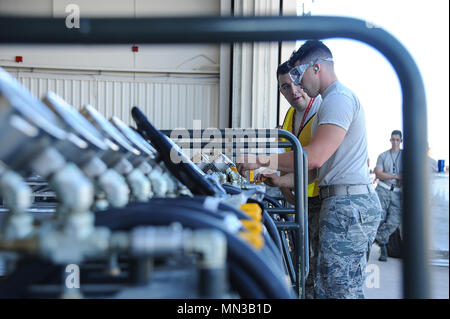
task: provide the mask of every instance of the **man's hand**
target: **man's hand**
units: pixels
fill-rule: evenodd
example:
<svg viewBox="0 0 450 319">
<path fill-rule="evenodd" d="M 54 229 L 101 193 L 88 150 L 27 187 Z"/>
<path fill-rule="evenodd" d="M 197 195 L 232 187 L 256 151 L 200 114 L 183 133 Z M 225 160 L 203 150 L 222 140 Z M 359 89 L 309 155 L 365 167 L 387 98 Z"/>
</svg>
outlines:
<svg viewBox="0 0 450 319">
<path fill-rule="evenodd" d="M 295 196 L 292 191 L 291 188 L 281 187 L 280 186 L 280 190 L 283 195 L 287 201 L 288 202 L 293 205 L 295 205 Z"/>
<path fill-rule="evenodd" d="M 266 185 L 274 187 L 286 187 L 293 188 L 294 186 L 294 174 L 292 173 L 287 174 L 279 177 L 277 173 L 268 172 L 266 173 L 261 173 L 257 175 L 256 180 L 256 181 L 260 182 L 264 182 Z"/>
<path fill-rule="evenodd" d="M 236 164 L 237 169 L 240 174 L 245 177 L 245 172 L 249 170 L 254 170 L 264 166 L 259 157 L 259 156 L 252 154 L 244 154 L 246 155 L 242 155 L 237 159 Z"/>
<path fill-rule="evenodd" d="M 277 173 L 261 173 L 256 176 L 256 182 L 262 182 L 269 186 L 274 187 L 279 187 L 281 178 Z"/>
<path fill-rule="evenodd" d="M 377 178 L 382 181 L 394 179 L 397 179 L 399 182 L 400 183 L 402 179 L 402 175 L 400 174 L 392 174 L 384 172 L 382 168 L 376 167 L 375 170 L 374 169 Z"/>
<path fill-rule="evenodd" d="M 395 177 L 396 180 L 397 178 L 398 182 L 398 186 L 401 186 L 402 184 L 402 174 L 400 173 L 401 174 L 396 174 Z"/>
</svg>

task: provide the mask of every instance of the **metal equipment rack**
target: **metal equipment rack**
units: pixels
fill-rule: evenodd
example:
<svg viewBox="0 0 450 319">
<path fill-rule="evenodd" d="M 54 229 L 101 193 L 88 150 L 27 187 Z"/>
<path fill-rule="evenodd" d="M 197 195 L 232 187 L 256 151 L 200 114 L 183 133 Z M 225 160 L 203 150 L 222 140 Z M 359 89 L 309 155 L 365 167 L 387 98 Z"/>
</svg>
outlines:
<svg viewBox="0 0 450 319">
<path fill-rule="evenodd" d="M 114 18 L 81 18 L 79 29 L 67 29 L 63 18 L 0 17 L 0 44 L 18 43 L 25 44 L 100 44 L 161 43 L 212 43 L 258 41 L 296 41 L 302 39 L 311 39 L 350 38 L 368 44 L 385 56 L 397 73 L 402 92 L 402 100 L 404 143 L 403 165 L 404 169 L 404 211 L 408 213 L 402 216 L 404 246 L 403 265 L 403 292 L 405 298 L 430 298 L 430 278 L 427 255 L 429 206 L 427 206 L 429 197 L 427 183 L 429 173 L 426 166 L 427 120 L 427 113 L 424 83 L 418 67 L 408 50 L 395 38 L 382 28 L 368 26 L 367 22 L 359 19 L 327 16 L 285 17 L 215 17 Z"/>
<path fill-rule="evenodd" d="M 233 162 L 236 161 L 235 157 L 237 149 L 249 149 L 256 145 L 266 150 L 281 148 L 292 148 L 294 152 L 294 170 L 295 208 L 267 208 L 266 211 L 270 214 L 277 214 L 281 215 L 294 214 L 294 221 L 275 222 L 276 226 L 279 231 L 289 230 L 294 232 L 294 245 L 295 249 L 294 254 L 293 273 L 295 274 L 293 282 L 295 290 L 301 298 L 305 298 L 305 282 L 308 275 L 309 269 L 308 214 L 307 187 L 308 181 L 307 177 L 308 167 L 306 154 L 303 150 L 299 141 L 293 134 L 285 130 L 265 129 L 258 129 L 255 137 L 259 139 L 268 139 L 275 136 L 286 139 L 288 141 L 262 142 L 253 143 L 249 142 L 236 142 L 235 139 L 247 138 L 248 131 L 240 129 L 232 129 L 220 130 L 221 136 L 221 141 L 201 140 L 203 133 L 209 130 L 204 130 L 187 130 L 191 140 L 186 142 L 180 142 L 176 144 L 184 149 L 199 149 L 203 150 L 215 147 L 225 150 L 231 146 L 233 153 Z M 173 131 L 171 130 L 161 130 L 162 133 L 169 137 Z M 202 141 L 197 142 L 191 141 L 196 138 Z M 224 141 L 230 139 L 232 141 Z"/>
</svg>

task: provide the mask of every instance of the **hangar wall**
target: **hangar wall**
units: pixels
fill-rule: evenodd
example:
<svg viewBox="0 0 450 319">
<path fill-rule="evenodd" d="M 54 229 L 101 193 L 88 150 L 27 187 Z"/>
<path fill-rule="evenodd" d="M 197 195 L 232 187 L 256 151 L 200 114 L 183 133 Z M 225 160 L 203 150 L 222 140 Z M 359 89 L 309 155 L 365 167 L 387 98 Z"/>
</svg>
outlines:
<svg viewBox="0 0 450 319">
<path fill-rule="evenodd" d="M 207 126 L 219 127 L 219 67 L 220 45 L 137 45 L 139 52 L 133 52 L 131 45 L 62 46 L 50 45 L 37 47 L 16 45 L 0 48 L 0 64 L 20 80 L 32 93 L 41 98 L 47 90 L 53 90 L 78 109 L 88 102 L 108 117 L 114 115 L 131 124 L 130 109 L 133 105 L 138 105 L 149 114 L 149 118 L 160 128 L 186 127 L 192 128 L 194 118 L 200 120 Z M 66 16 L 65 9 L 68 4 L 73 3 L 79 5 L 81 17 L 90 16 L 128 16 L 132 17 L 174 15 L 220 15 L 220 0 L 187 0 L 183 1 L 167 0 L 45 0 L 41 1 L 19 0 L 1 0 L 0 5 L 0 13 L 7 14 L 43 16 Z M 22 56 L 23 62 L 19 63 L 15 62 L 15 56 Z"/>
<path fill-rule="evenodd" d="M 275 73 L 280 54 L 278 43 L 203 45 L 138 45 L 138 52 L 132 52 L 132 45 L 55 46 L 49 45 L 36 47 L 16 45 L 0 48 L 0 65 L 9 71 L 39 98 L 48 90 L 53 90 L 78 109 L 88 102 L 108 117 L 114 115 L 131 124 L 129 109 L 136 104 L 148 113 L 149 119 L 162 129 L 181 127 L 192 128 L 195 120 L 201 120 L 201 127 L 240 127 L 271 128 L 277 125 L 278 94 Z M 266 15 L 295 14 L 295 0 L 183 0 L 39 0 L 0 0 L 1 14 L 65 17 L 67 5 L 73 3 L 79 6 L 81 16 L 113 17 L 118 16 L 140 17 L 145 16 L 190 15 L 230 15 Z M 22 56 L 24 62 L 16 63 L 15 56 Z M 282 44 L 283 52 L 293 44 Z"/>
</svg>

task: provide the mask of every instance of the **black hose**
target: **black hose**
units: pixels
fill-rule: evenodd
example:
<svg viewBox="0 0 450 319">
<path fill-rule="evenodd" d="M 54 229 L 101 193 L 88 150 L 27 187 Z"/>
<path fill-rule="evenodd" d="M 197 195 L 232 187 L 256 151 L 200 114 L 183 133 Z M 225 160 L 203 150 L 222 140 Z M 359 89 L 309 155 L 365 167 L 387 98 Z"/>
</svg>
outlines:
<svg viewBox="0 0 450 319">
<path fill-rule="evenodd" d="M 214 217 L 221 220 L 225 218 L 223 211 L 231 212 L 236 215 L 237 219 L 252 219 L 243 212 L 231 206 L 225 205 L 222 203 L 218 205 L 217 210 L 213 210 L 208 208 L 204 204 L 206 197 L 195 196 L 197 197 L 175 198 L 155 198 L 151 199 L 147 202 L 136 202 L 128 204 L 127 208 L 155 207 L 161 207 L 161 213 L 164 213 L 164 208 L 168 206 L 184 208 L 196 210 L 200 213 L 204 213 Z"/>
<path fill-rule="evenodd" d="M 205 214 L 208 216 L 213 217 L 222 222 L 226 215 L 207 209 L 202 205 L 206 197 L 198 196 L 193 198 L 186 198 L 182 200 L 177 198 L 165 199 L 152 199 L 146 203 L 131 203 L 126 207 L 130 209 L 146 209 L 159 210 L 159 212 L 163 213 L 167 207 L 178 208 L 185 210 L 194 210 L 196 214 Z M 262 234 L 265 244 L 259 253 L 265 256 L 265 260 L 270 263 L 271 267 L 275 267 L 275 271 L 283 271 L 284 269 L 283 264 L 279 262 L 282 260 L 282 252 L 274 242 L 270 234 L 263 232 Z M 218 209 L 222 211 L 230 211 L 235 213 L 239 219 L 245 219 L 250 220 L 251 218 L 243 212 L 227 204 L 220 203 Z"/>
<path fill-rule="evenodd" d="M 222 186 L 226 191 L 227 193 L 232 195 L 239 194 L 243 192 L 243 190 L 235 186 L 227 184 L 222 184 Z M 258 192 L 256 193 L 263 194 L 264 196 L 263 201 L 266 201 L 276 207 L 280 208 L 284 207 L 279 203 L 279 201 L 272 197 L 264 193 Z"/>
<path fill-rule="evenodd" d="M 281 269 L 285 269 L 284 265 L 282 261 L 282 248 L 281 239 L 279 233 L 273 220 L 267 212 L 262 208 L 263 213 L 262 217 L 262 221 L 267 230 L 269 236 L 271 240 L 268 239 L 265 233 L 263 235 L 268 246 L 275 258 L 277 265 L 280 261 Z M 242 190 L 232 185 L 222 184 L 222 185 L 229 193 L 233 195 L 242 193 Z M 236 212 L 240 219 L 244 219 L 240 217 L 243 213 L 238 209 L 226 204 L 223 203 L 218 207 L 222 210 L 232 210 Z M 249 202 L 258 203 L 261 207 L 260 203 L 253 199 Z M 201 198 L 200 196 L 196 198 Z"/>
<path fill-rule="evenodd" d="M 238 187 L 227 184 L 222 184 L 222 186 L 226 191 L 227 193 L 232 195 L 239 194 L 242 192 L 242 189 L 238 188 Z"/>
<path fill-rule="evenodd" d="M 254 199 L 249 199 L 248 202 L 250 203 L 254 203 L 258 204 L 261 208 L 263 212 L 262 219 L 263 223 L 266 227 L 272 239 L 276 244 L 280 252 L 281 252 L 281 240 L 279 236 L 280 236 L 277 229 L 275 224 L 272 218 L 267 212 L 261 203 L 257 201 Z"/>
<path fill-rule="evenodd" d="M 268 231 L 270 236 L 278 248 L 279 252 L 282 252 L 281 238 L 275 224 L 273 220 L 270 216 L 265 210 L 260 203 L 255 200 L 251 199 L 250 198 L 249 202 L 258 203 L 262 209 L 263 213 L 263 223 Z M 236 187 L 231 185 L 224 184 L 222 185 L 226 191 L 233 195 L 236 194 L 241 194 L 242 190 Z M 264 200 L 268 199 L 269 202 L 274 202 L 274 205 L 278 205 L 278 207 L 282 207 L 280 203 L 268 195 L 264 194 Z"/>
<path fill-rule="evenodd" d="M 230 260 L 228 263 L 230 275 L 230 282 L 232 287 L 240 287 L 239 292 L 238 292 L 241 298 L 245 299 L 249 298 L 253 299 L 262 299 L 269 298 L 264 293 L 259 284 L 253 280 L 253 278 L 246 273 L 236 262 Z"/>
<path fill-rule="evenodd" d="M 227 237 L 229 256 L 229 260 L 234 262 L 232 265 L 232 273 L 237 275 L 240 279 L 236 278 L 233 282 L 247 285 L 254 288 L 245 288 L 242 286 L 237 286 L 238 291 L 242 291 L 242 295 L 251 298 L 261 298 L 263 293 L 268 298 L 288 298 L 292 297 L 292 293 L 284 283 L 279 280 L 285 278 L 278 268 L 274 268 L 271 264 L 270 259 L 263 257 L 267 254 L 260 252 L 255 252 L 252 248 L 232 234 L 222 226 L 216 217 L 205 214 L 196 214 L 198 207 L 184 208 L 179 206 L 166 208 L 164 214 L 158 209 L 160 205 L 151 206 L 139 204 L 135 204 L 122 210 L 118 210 L 96 213 L 96 225 L 103 225 L 115 230 L 119 229 L 124 230 L 130 229 L 138 225 L 149 224 L 168 224 L 171 222 L 178 221 L 185 225 L 187 220 L 187 226 L 194 228 L 215 228 L 225 233 Z M 33 272 L 32 278 L 28 278 L 26 282 L 18 285 L 17 280 L 23 278 L 21 272 L 19 277 L 16 275 L 11 277 L 7 284 L 0 286 L 0 295 L 7 296 L 10 291 L 11 287 L 15 287 L 17 290 L 15 294 L 10 295 L 14 297 L 23 297 L 29 284 L 39 282 L 49 274 L 38 272 Z M 258 284 L 262 286 L 261 293 L 255 293 L 254 289 Z M 49 273 L 55 273 L 54 267 L 48 267 Z M 249 295 L 250 292 L 255 295 Z M 30 269 L 26 268 L 25 272 Z M 21 289 L 17 289 L 20 285 Z"/>
<path fill-rule="evenodd" d="M 263 211 L 263 221 L 266 228 L 274 242 L 280 253 L 282 250 L 281 239 L 277 228 L 273 220 L 269 214 L 265 211 Z"/>
<path fill-rule="evenodd" d="M 264 194 L 264 200 L 270 203 L 274 206 L 280 208 L 284 207 L 279 202 L 279 201 L 272 197 L 266 194 Z"/>
<path fill-rule="evenodd" d="M 188 210 L 182 211 L 168 207 L 167 206 L 163 214 L 144 207 L 131 209 L 115 209 L 96 213 L 96 225 L 106 226 L 114 230 L 126 230 L 130 229 L 136 225 L 166 225 L 172 222 L 179 222 L 186 227 L 195 229 L 200 228 L 210 228 L 217 229 L 224 233 L 227 239 L 228 249 L 228 255 L 230 259 L 236 261 L 255 281 L 260 283 L 264 291 L 269 298 L 292 298 L 294 293 L 289 289 L 284 281 L 284 274 L 273 272 L 273 267 L 267 264 L 260 254 L 246 243 L 230 232 L 219 223 L 215 218 L 204 215 L 200 216 Z"/>
<path fill-rule="evenodd" d="M 0 299 L 21 298 L 28 298 L 28 288 L 32 285 L 39 283 L 46 283 L 53 282 L 55 279 L 60 277 L 62 266 L 53 264 L 50 262 L 39 259 L 34 259 L 27 257 L 20 260 L 15 267 L 14 272 L 0 279 Z"/>
<path fill-rule="evenodd" d="M 282 262 L 279 265 L 279 261 L 283 261 L 282 260 L 281 239 L 280 238 L 273 220 L 268 213 L 264 210 L 262 210 L 262 222 L 265 227 L 267 231 L 262 234 L 264 238 L 266 244 L 263 249 L 263 253 L 266 245 L 272 255 L 274 260 L 277 267 L 281 265 L 281 270 L 285 269 L 284 268 Z M 237 213 L 239 219 L 245 219 L 240 217 L 242 213 L 244 218 L 249 216 L 238 209 L 227 204 L 222 203 L 218 206 L 220 210 L 229 210 L 231 209 Z"/>
</svg>

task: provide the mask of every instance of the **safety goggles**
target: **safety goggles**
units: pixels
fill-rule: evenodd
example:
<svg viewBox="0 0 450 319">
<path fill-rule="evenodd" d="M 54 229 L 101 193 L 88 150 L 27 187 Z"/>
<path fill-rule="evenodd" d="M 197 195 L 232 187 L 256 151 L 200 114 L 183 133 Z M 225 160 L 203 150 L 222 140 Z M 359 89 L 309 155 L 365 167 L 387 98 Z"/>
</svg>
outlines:
<svg viewBox="0 0 450 319">
<path fill-rule="evenodd" d="M 290 77 L 293 82 L 297 85 L 301 85 L 301 82 L 304 74 L 307 69 L 317 63 L 325 61 L 333 62 L 333 58 L 329 58 L 321 59 L 320 58 L 312 61 L 308 63 L 296 66 L 292 69 L 289 72 Z"/>
</svg>

